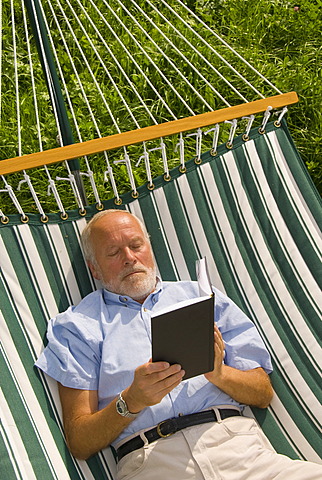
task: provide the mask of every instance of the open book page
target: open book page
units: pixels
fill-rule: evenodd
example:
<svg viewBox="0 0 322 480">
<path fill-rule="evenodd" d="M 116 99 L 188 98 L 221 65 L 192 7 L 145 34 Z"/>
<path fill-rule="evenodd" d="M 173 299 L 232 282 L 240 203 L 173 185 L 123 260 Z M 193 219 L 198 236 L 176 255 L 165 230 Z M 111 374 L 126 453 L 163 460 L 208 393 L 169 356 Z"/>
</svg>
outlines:
<svg viewBox="0 0 322 480">
<path fill-rule="evenodd" d="M 200 296 L 195 298 L 189 299 L 182 301 L 158 311 L 154 313 L 152 313 L 152 317 L 161 315 L 170 311 L 174 311 L 189 305 L 205 300 L 214 294 L 213 292 L 208 270 L 206 259 L 205 257 L 196 261 L 196 269 L 199 291 Z"/>
<path fill-rule="evenodd" d="M 201 297 L 196 297 L 191 299 L 187 299 L 177 303 L 173 305 L 171 305 L 155 312 L 151 312 L 151 318 L 162 315 L 169 312 L 175 312 L 175 311 L 183 308 L 184 307 L 209 299 L 209 295 Z"/>
<path fill-rule="evenodd" d="M 203 257 L 203 258 L 196 261 L 196 271 L 199 289 L 199 293 L 201 297 L 209 295 L 208 296 L 213 294 L 212 286 L 211 283 L 207 264 L 206 257 Z"/>
</svg>

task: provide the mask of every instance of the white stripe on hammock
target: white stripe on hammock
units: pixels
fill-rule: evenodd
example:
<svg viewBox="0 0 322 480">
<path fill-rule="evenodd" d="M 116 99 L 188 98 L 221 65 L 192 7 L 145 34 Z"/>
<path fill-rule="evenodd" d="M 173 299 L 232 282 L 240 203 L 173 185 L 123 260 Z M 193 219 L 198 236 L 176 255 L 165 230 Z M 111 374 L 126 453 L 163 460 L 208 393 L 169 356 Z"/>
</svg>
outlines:
<svg viewBox="0 0 322 480">
<path fill-rule="evenodd" d="M 235 240 L 235 237 L 217 189 L 217 185 L 212 177 L 211 167 L 205 163 L 200 170 L 207 179 L 208 191 L 209 198 L 211 201 L 210 209 L 215 207 L 219 223 L 220 233 L 224 238 L 224 243 L 227 247 L 226 256 L 236 273 L 236 279 L 240 286 L 240 290 L 243 294 L 244 301 L 249 307 L 253 321 L 255 322 L 263 338 L 266 338 L 266 342 L 269 346 L 271 353 L 277 363 L 283 362 L 283 367 L 287 373 L 287 381 L 290 388 L 296 396 L 309 416 L 319 418 L 321 414 L 320 404 L 290 357 L 283 343 L 276 332 L 262 303 L 256 291 Z M 299 388 L 294 388 L 295 384 Z"/>
<path fill-rule="evenodd" d="M 0 390 L 0 417 L 3 440 L 6 446 L 8 457 L 10 460 L 17 479 L 30 480 L 37 480 L 24 445 L 13 417 L 12 416 L 9 406 L 4 396 L 1 387 Z"/>
<path fill-rule="evenodd" d="M 189 226 L 191 239 L 195 238 L 197 251 L 200 250 L 200 257 L 206 257 L 209 270 L 210 279 L 213 279 L 219 289 L 223 291 L 224 288 L 222 283 L 210 248 L 203 227 L 198 211 L 198 207 L 195 202 L 191 189 L 186 176 L 182 175 L 177 180 L 176 185 L 178 186 L 182 200 L 183 207 L 186 212 L 187 225 Z"/>
<path fill-rule="evenodd" d="M 45 226 L 48 239 L 51 245 L 52 253 L 53 257 L 55 260 L 60 277 L 70 304 L 78 304 L 82 299 L 72 265 L 71 260 L 64 241 L 62 232 L 58 224 L 49 224 Z"/>
<path fill-rule="evenodd" d="M 11 372 L 12 378 L 29 419 L 45 458 L 54 478 L 61 479 L 60 475 L 69 476 L 53 438 L 42 410 L 39 405 L 37 398 L 27 376 L 24 366 L 16 349 L 16 346 L 11 336 L 6 323 L 0 312 L 0 321 L 2 341 L 5 348 L 5 360 L 9 361 L 8 367 Z"/>
<path fill-rule="evenodd" d="M 293 332 L 308 357 L 319 358 L 321 352 L 316 339 L 307 325 L 303 320 L 302 316 L 289 292 L 288 288 L 271 258 L 271 254 L 259 228 L 241 181 L 240 175 L 234 160 L 233 154 L 229 151 L 224 157 L 224 162 L 227 178 L 231 179 L 230 190 L 234 195 L 236 205 L 238 209 L 238 216 L 242 221 L 253 251 L 258 261 L 262 266 L 262 272 L 270 286 L 270 291 L 274 294 L 275 300 L 284 313 L 285 317 L 290 319 L 289 325 L 294 324 Z M 270 222 L 271 226 L 274 230 L 279 229 L 279 233 L 285 238 L 281 239 L 286 242 L 285 246 L 281 241 L 281 246 L 286 254 L 286 245 L 290 257 L 292 256 L 298 270 L 293 272 L 301 283 L 300 277 L 305 276 L 302 287 L 306 292 L 308 298 L 310 298 L 309 291 L 318 298 L 321 293 L 317 286 L 301 256 L 291 236 L 288 231 L 272 196 L 269 187 L 260 171 L 261 167 L 258 166 L 256 173 L 259 175 L 258 180 L 263 182 L 259 184 L 262 192 L 262 199 L 271 200 L 269 207 L 271 207 L 274 213 Z M 252 151 L 254 157 L 249 161 L 255 161 L 255 152 Z M 248 225 L 252 225 L 252 231 L 248 231 Z M 308 284 L 308 292 L 305 286 L 306 281 Z M 274 220 L 278 226 L 274 228 Z M 293 267 L 293 263 L 289 262 L 290 267 Z M 246 149 L 249 144 L 247 142 Z M 268 216 L 270 217 L 268 209 Z"/>
<path fill-rule="evenodd" d="M 322 463 L 322 459 L 321 458 L 308 442 L 302 433 L 293 420 L 290 414 L 281 401 L 277 395 L 274 395 L 273 399 L 269 408 L 269 410 L 276 422 L 278 424 L 282 426 L 283 431 L 286 435 L 289 442 L 298 455 L 305 460 L 309 459 L 314 462 Z M 287 424 L 287 431 L 285 428 L 285 424 Z"/>
<path fill-rule="evenodd" d="M 186 264 L 174 225 L 172 219 L 163 188 L 158 188 L 153 193 L 153 197 L 155 201 L 155 205 L 159 215 L 162 225 L 162 229 L 164 237 L 171 252 L 170 256 L 175 259 L 175 263 L 177 271 L 178 271 L 179 279 L 190 279 L 190 275 Z"/>
<path fill-rule="evenodd" d="M 281 148 L 275 131 L 273 131 L 268 133 L 265 139 L 269 147 L 272 159 L 276 167 L 277 172 L 285 190 L 288 194 L 289 200 L 293 207 L 294 212 L 297 212 L 297 217 L 303 229 L 306 233 L 307 238 L 311 243 L 317 255 L 322 259 L 322 242 L 320 229 L 307 205 L 299 188 L 294 179 Z"/>
</svg>

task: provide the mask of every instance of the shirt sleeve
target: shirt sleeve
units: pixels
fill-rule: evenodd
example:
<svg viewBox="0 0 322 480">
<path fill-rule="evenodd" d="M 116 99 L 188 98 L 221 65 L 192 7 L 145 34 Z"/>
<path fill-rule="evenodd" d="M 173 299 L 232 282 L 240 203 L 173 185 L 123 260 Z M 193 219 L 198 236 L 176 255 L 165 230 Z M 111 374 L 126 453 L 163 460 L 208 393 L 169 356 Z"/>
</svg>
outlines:
<svg viewBox="0 0 322 480">
<path fill-rule="evenodd" d="M 97 390 L 98 386 L 99 372 L 101 360 L 102 335 L 98 321 L 70 307 L 67 311 L 59 315 L 50 321 L 48 325 L 47 334 L 48 344 L 35 364 L 39 368 L 47 374 L 65 386 L 78 389 L 89 390 Z"/>
<path fill-rule="evenodd" d="M 227 297 L 220 292 L 216 291 L 216 299 L 215 320 L 222 334 L 225 345 L 225 364 L 241 370 L 248 370 L 261 367 L 268 373 L 273 371 L 270 355 L 257 329 L 253 323 L 242 311 L 242 310 Z"/>
</svg>

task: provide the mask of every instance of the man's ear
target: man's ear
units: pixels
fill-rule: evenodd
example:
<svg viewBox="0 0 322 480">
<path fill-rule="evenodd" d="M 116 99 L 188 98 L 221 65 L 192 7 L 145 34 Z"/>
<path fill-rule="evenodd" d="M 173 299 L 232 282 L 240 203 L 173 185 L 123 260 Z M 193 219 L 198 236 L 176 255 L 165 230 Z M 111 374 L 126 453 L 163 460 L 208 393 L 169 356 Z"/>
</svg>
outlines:
<svg viewBox="0 0 322 480">
<path fill-rule="evenodd" d="M 101 276 L 100 272 L 95 265 L 90 262 L 87 262 L 89 268 L 93 277 L 97 280 L 101 280 Z"/>
</svg>

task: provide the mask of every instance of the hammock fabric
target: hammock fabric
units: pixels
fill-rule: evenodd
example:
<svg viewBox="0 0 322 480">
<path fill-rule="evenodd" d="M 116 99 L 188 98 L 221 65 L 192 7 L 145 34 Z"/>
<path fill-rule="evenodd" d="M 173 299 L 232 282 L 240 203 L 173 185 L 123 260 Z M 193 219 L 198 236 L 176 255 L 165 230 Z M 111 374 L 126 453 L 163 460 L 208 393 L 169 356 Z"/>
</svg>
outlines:
<svg viewBox="0 0 322 480">
<path fill-rule="evenodd" d="M 194 264 L 197 258 L 207 256 L 212 281 L 216 287 L 227 293 L 254 321 L 271 353 L 275 369 L 271 377 L 276 394 L 269 409 L 248 411 L 249 416 L 254 414 L 277 451 L 298 458 L 321 462 L 319 455 L 322 451 L 321 430 L 321 359 L 319 342 L 321 303 L 319 306 L 321 283 L 321 201 L 294 146 L 283 120 L 281 128 L 268 123 L 265 136 L 253 129 L 247 142 L 238 137 L 234 141 L 232 149 L 220 145 L 216 158 L 205 152 L 200 165 L 190 160 L 185 174 L 173 169 L 170 182 L 161 177 L 155 180 L 152 192 L 145 186 L 139 187 L 137 200 L 124 194 L 122 208 L 126 208 L 143 219 L 150 234 L 160 274 L 164 280 L 195 279 Z M 49 318 L 73 304 L 95 288 L 81 254 L 80 234 L 87 221 L 96 211 L 94 206 L 88 208 L 86 218 L 79 215 L 78 211 L 70 211 L 68 220 L 63 221 L 58 214 L 50 214 L 48 224 L 41 223 L 38 215 L 30 216 L 28 223 L 22 224 L 19 215 L 11 216 L 8 225 L 1 225 L 0 329 L 1 333 L 1 395 L 0 477 L 7 479 L 112 479 L 115 467 L 112 451 L 107 449 L 86 462 L 74 460 L 65 446 L 56 382 L 41 375 L 33 366 L 45 342 L 46 323 Z M 115 208 L 113 201 L 107 201 L 104 208 Z"/>
</svg>

